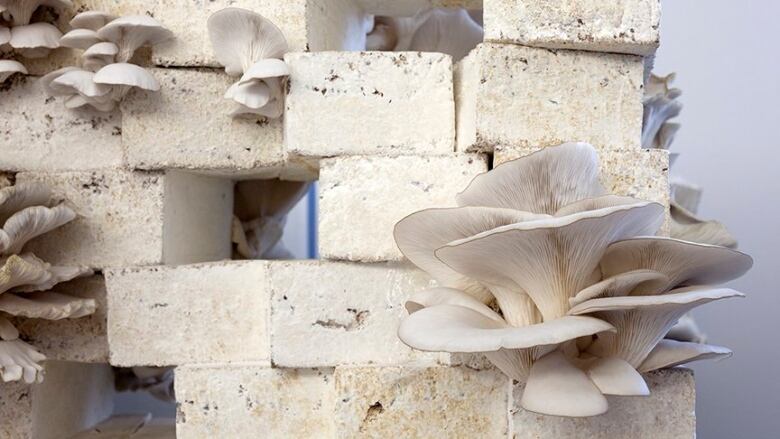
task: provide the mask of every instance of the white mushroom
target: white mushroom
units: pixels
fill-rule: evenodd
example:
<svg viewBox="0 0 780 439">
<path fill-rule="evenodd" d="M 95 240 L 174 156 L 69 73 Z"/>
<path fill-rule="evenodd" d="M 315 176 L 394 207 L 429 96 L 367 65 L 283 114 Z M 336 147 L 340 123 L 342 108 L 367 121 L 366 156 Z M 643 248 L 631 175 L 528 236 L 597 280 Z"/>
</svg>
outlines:
<svg viewBox="0 0 780 439">
<path fill-rule="evenodd" d="M 112 87 L 107 85 L 99 84 L 95 82 L 95 73 L 79 69 L 66 72 L 62 74 L 50 82 L 49 88 L 55 91 L 55 93 L 62 95 L 77 93 L 88 98 L 92 98 L 106 95 L 111 92 Z"/>
<path fill-rule="evenodd" d="M 670 233 L 672 237 L 683 240 L 700 243 L 727 247 L 732 248 L 736 248 L 738 244 L 735 238 L 731 235 L 726 226 L 719 222 L 714 220 L 704 220 L 695 215 L 672 201 L 670 210 L 671 218 L 671 228 Z"/>
<path fill-rule="evenodd" d="M 128 63 L 114 63 L 101 68 L 94 76 L 93 80 L 98 84 L 113 86 L 112 96 L 115 101 L 120 101 L 131 89 L 136 88 L 151 91 L 159 91 L 160 85 L 154 76 L 145 69 L 139 66 Z"/>
<path fill-rule="evenodd" d="M 10 18 L 12 26 L 19 26 L 29 24 L 31 18 L 34 12 L 41 6 L 46 6 L 58 9 L 65 9 L 73 7 L 71 0 L 0 0 L 0 8 L 3 8 L 3 15 Z"/>
<path fill-rule="evenodd" d="M 233 76 L 241 75 L 256 63 L 261 60 L 269 58 L 281 58 L 288 49 L 286 41 L 281 31 L 271 22 L 260 15 L 244 9 L 234 8 L 226 8 L 212 14 L 208 20 L 208 29 L 214 52 L 219 63 L 223 65 L 227 74 Z"/>
<path fill-rule="evenodd" d="M 108 23 L 116 18 L 115 16 L 101 11 L 85 11 L 76 15 L 70 22 L 71 27 L 75 29 L 83 29 L 96 31 Z"/>
<path fill-rule="evenodd" d="M 0 25 L 0 48 L 5 45 L 9 43 L 11 39 L 11 33 L 9 28 L 4 26 Z"/>
<path fill-rule="evenodd" d="M 27 58 L 39 58 L 47 56 L 50 51 L 60 46 L 59 40 L 62 35 L 60 31 L 54 26 L 48 23 L 33 23 L 33 24 L 17 26 L 11 28 L 11 36 L 10 45 L 21 55 Z"/>
<path fill-rule="evenodd" d="M 0 376 L 4 382 L 15 381 L 22 379 L 29 384 L 43 381 L 43 367 L 39 364 L 47 358 L 41 354 L 28 344 L 18 339 L 10 341 L 0 341 Z"/>
<path fill-rule="evenodd" d="M 53 89 L 51 86 L 53 81 L 66 73 L 73 71 L 78 71 L 83 70 L 77 67 L 69 66 L 68 67 L 64 67 L 49 73 L 40 78 L 38 82 L 43 91 L 49 96 L 65 96 L 73 94 L 71 89 L 66 90 L 60 87 L 55 86 Z"/>
<path fill-rule="evenodd" d="M 28 207 L 11 216 L 0 230 L 0 254 L 6 254 L 19 253 L 24 245 L 30 240 L 40 235 L 55 229 L 73 220 L 76 215 L 71 209 L 63 205 L 59 205 L 52 208 L 41 206 Z"/>
<path fill-rule="evenodd" d="M 12 74 L 18 73 L 27 74 L 28 72 L 26 68 L 22 64 L 17 61 L 13 60 L 0 60 L 0 83 L 5 82 Z"/>
<path fill-rule="evenodd" d="M 32 292 L 34 293 L 17 294 L 7 293 L 0 295 L 0 311 L 13 316 L 51 320 L 59 320 L 69 318 L 80 318 L 94 313 L 96 309 L 96 303 L 94 299 L 84 299 L 53 292 Z"/>
<path fill-rule="evenodd" d="M 88 29 L 73 29 L 60 38 L 60 46 L 83 50 L 85 50 L 94 45 L 102 41 L 98 36 L 96 31 Z"/>
<path fill-rule="evenodd" d="M 173 34 L 156 20 L 151 17 L 144 15 L 131 15 L 118 18 L 108 23 L 97 31 L 98 35 L 102 40 L 111 42 L 117 45 L 119 49 L 116 60 L 120 63 L 125 63 L 129 61 L 137 49 L 144 46 L 153 46 L 169 39 L 173 38 Z"/>
<path fill-rule="evenodd" d="M 727 348 L 697 343 L 685 342 L 673 340 L 661 340 L 650 353 L 639 367 L 639 372 L 643 373 L 658 369 L 672 367 L 694 361 L 709 359 L 723 359 L 732 356 L 732 351 Z"/>
<path fill-rule="evenodd" d="M 17 184 L 0 189 L 0 224 L 4 224 L 9 218 L 17 212 L 25 208 L 38 205 L 49 205 L 52 195 L 51 191 L 47 186 L 36 183 L 19 183 Z"/>
<path fill-rule="evenodd" d="M 96 71 L 109 64 L 113 63 L 117 54 L 118 54 L 119 48 L 114 43 L 106 42 L 102 42 L 93 45 L 86 50 L 82 55 L 83 65 L 85 69 L 92 71 Z"/>
<path fill-rule="evenodd" d="M 682 104 L 676 99 L 682 94 L 679 89 L 671 88 L 670 85 L 674 78 L 674 73 L 665 77 L 651 76 L 645 87 L 644 110 L 643 118 L 642 139 L 641 143 L 643 148 L 651 148 L 668 149 L 673 140 L 676 133 L 680 126 L 667 121 L 679 115 L 682 109 Z"/>
</svg>

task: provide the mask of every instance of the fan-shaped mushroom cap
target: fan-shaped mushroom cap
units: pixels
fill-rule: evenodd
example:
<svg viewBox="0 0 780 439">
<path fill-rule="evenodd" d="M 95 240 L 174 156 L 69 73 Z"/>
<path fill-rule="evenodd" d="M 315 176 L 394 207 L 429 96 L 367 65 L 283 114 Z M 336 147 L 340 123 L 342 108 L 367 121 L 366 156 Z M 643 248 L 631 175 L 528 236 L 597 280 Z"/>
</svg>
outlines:
<svg viewBox="0 0 780 439">
<path fill-rule="evenodd" d="M 94 299 L 84 299 L 48 291 L 29 293 L 20 295 L 8 293 L 0 295 L 0 311 L 4 312 L 13 316 L 51 320 L 59 320 L 69 318 L 80 318 L 94 313 L 96 309 L 96 303 Z"/>
<path fill-rule="evenodd" d="M 237 83 L 231 86 L 225 94 L 226 98 L 231 99 L 240 104 L 251 109 L 258 109 L 268 104 L 271 98 L 271 91 L 267 84 L 262 81 L 251 80 L 251 82 Z"/>
<path fill-rule="evenodd" d="M 601 297 L 613 297 L 629 295 L 634 291 L 639 290 L 639 295 L 643 292 L 654 292 L 659 291 L 667 285 L 669 281 L 668 277 L 662 273 L 653 270 L 639 269 L 615 275 L 590 286 L 577 293 L 577 295 L 569 300 L 571 306 L 575 306 L 588 300 Z"/>
<path fill-rule="evenodd" d="M 17 255 L 12 255 L 5 260 L 0 271 L 0 294 L 22 285 L 38 284 L 50 280 L 51 276 L 44 265 L 38 264 L 34 261 L 30 261 Z"/>
<path fill-rule="evenodd" d="M 661 292 L 680 285 L 716 285 L 740 277 L 752 267 L 752 257 L 738 251 L 723 247 L 695 243 L 662 237 L 642 237 L 628 239 L 611 244 L 601 260 L 601 268 L 604 276 L 609 277 L 629 271 L 640 269 L 648 269 L 663 273 L 669 278 L 668 284 Z"/>
<path fill-rule="evenodd" d="M 526 222 L 496 228 L 449 244 L 435 251 L 435 255 L 455 271 L 483 283 L 527 293 L 539 309 L 545 321 L 565 315 L 569 308 L 569 299 L 588 285 L 608 245 L 613 242 L 657 228 L 663 219 L 663 207 L 657 203 L 641 202 L 635 204 L 612 207 L 565 216 Z M 498 303 L 503 310 L 506 305 Z"/>
<path fill-rule="evenodd" d="M 668 368 L 696 361 L 708 359 L 723 359 L 732 356 L 732 351 L 724 347 L 665 339 L 659 342 L 639 367 L 639 371 L 643 373 L 662 368 Z"/>
<path fill-rule="evenodd" d="M 699 243 L 733 248 L 737 247 L 737 241 L 729 232 L 725 225 L 717 221 L 711 220 L 704 220 L 672 201 L 671 206 L 671 237 L 678 239 Z"/>
<path fill-rule="evenodd" d="M 114 63 L 106 66 L 95 73 L 93 80 L 98 84 L 119 85 L 140 88 L 145 90 L 158 91 L 161 86 L 154 76 L 145 69 L 134 64 L 126 63 Z"/>
<path fill-rule="evenodd" d="M 50 208 L 43 206 L 35 206 L 26 208 L 11 216 L 0 230 L 0 254 L 6 254 L 19 253 L 24 245 L 30 240 L 38 236 L 63 225 L 73 220 L 76 216 L 74 212 L 69 208 L 63 205 Z"/>
<path fill-rule="evenodd" d="M 483 40 L 483 28 L 473 21 L 465 9 L 435 9 L 429 14 L 426 19 L 416 30 L 411 39 L 409 50 L 428 52 L 441 52 L 451 55 L 455 61 L 462 59 Z"/>
<path fill-rule="evenodd" d="M 17 26 L 29 24 L 31 18 L 34 12 L 41 6 L 48 6 L 57 9 L 62 9 L 71 8 L 73 5 L 70 0 L 4 0 L 0 2 L 0 7 L 5 14 L 9 15 L 13 26 Z"/>
<path fill-rule="evenodd" d="M 94 71 L 114 62 L 115 57 L 118 53 L 119 49 L 114 43 L 106 42 L 101 42 L 90 47 L 82 54 L 83 64 L 86 69 Z"/>
<path fill-rule="evenodd" d="M 49 96 L 65 96 L 70 95 L 74 92 L 68 88 L 67 90 L 63 87 L 51 86 L 52 82 L 64 74 L 73 71 L 80 71 L 84 69 L 72 66 L 68 66 L 49 73 L 40 78 L 38 82 L 45 93 Z"/>
<path fill-rule="evenodd" d="M 11 39 L 11 33 L 9 28 L 4 26 L 0 26 L 0 46 L 2 46 L 9 43 Z"/>
<path fill-rule="evenodd" d="M 450 268 L 435 256 L 435 250 L 453 241 L 469 237 L 494 228 L 524 221 L 544 218 L 544 216 L 511 209 L 484 207 L 463 207 L 459 208 L 428 209 L 414 213 L 396 223 L 394 230 L 394 237 L 397 245 L 406 258 L 432 276 L 444 285 L 465 291 L 482 301 L 488 301 L 493 297 L 483 286 Z"/>
<path fill-rule="evenodd" d="M 20 183 L 0 189 L 0 224 L 4 224 L 11 216 L 25 208 L 40 205 L 49 205 L 52 195 L 51 191 L 47 186 L 37 183 Z"/>
<path fill-rule="evenodd" d="M 290 75 L 289 74 L 289 68 L 286 63 L 282 60 L 274 58 L 270 58 L 261 60 L 252 65 L 242 76 L 238 83 L 243 84 L 257 79 L 276 78 Z"/>
<path fill-rule="evenodd" d="M 131 15 L 118 18 L 108 23 L 97 31 L 99 37 L 103 40 L 112 42 L 119 47 L 119 52 L 116 59 L 121 62 L 126 62 L 130 60 L 137 49 L 144 46 L 152 46 L 160 43 L 166 40 L 173 38 L 173 34 L 155 19 L 145 15 Z"/>
<path fill-rule="evenodd" d="M 102 41 L 94 30 L 86 29 L 73 29 L 60 38 L 60 45 L 64 47 L 85 50 Z"/>
<path fill-rule="evenodd" d="M 36 381 L 41 382 L 43 378 L 43 368 L 39 363 L 47 358 L 38 352 L 30 345 L 20 340 L 13 340 L 11 341 L 0 341 L 0 376 L 4 382 L 23 380 L 30 385 Z"/>
<path fill-rule="evenodd" d="M 14 60 L 0 60 L 0 83 L 1 83 L 8 79 L 12 74 L 18 73 L 27 74 L 28 72 L 24 65 Z"/>
<path fill-rule="evenodd" d="M 11 36 L 10 45 L 19 53 L 23 56 L 29 58 L 38 58 L 46 56 L 50 50 L 60 46 L 59 40 L 62 34 L 56 27 L 48 23 L 41 22 L 11 28 Z"/>
<path fill-rule="evenodd" d="M 0 340 L 10 341 L 11 340 L 16 340 L 19 336 L 19 332 L 9 320 L 1 316 L 0 317 Z"/>
<path fill-rule="evenodd" d="M 79 277 L 92 274 L 92 270 L 86 267 L 71 267 L 53 266 L 47 263 L 30 253 L 27 253 L 20 256 L 12 255 L 6 262 L 6 266 L 14 258 L 21 258 L 25 263 L 28 274 L 26 279 L 20 279 L 19 274 L 13 273 L 17 277 L 13 279 L 16 285 L 12 289 L 13 292 L 32 292 L 49 290 L 57 284 L 62 282 L 66 282 Z M 0 274 L 0 292 L 4 291 L 3 281 L 4 276 Z"/>
<path fill-rule="evenodd" d="M 412 295 L 406 302 L 405 307 L 410 314 L 426 308 L 438 305 L 455 305 L 471 309 L 479 313 L 492 320 L 502 322 L 505 320 L 494 311 L 483 303 L 472 296 L 456 289 L 443 287 L 439 287 L 418 292 Z"/>
<path fill-rule="evenodd" d="M 216 58 L 225 68 L 226 74 L 234 76 L 241 75 L 258 61 L 269 58 L 281 58 L 288 49 L 287 43 L 281 30 L 269 20 L 258 14 L 244 9 L 230 7 L 220 10 L 211 15 L 208 20 L 209 33 Z"/>
<path fill-rule="evenodd" d="M 597 152 L 591 145 L 584 143 L 568 143 L 557 146 L 548 147 L 522 158 L 501 164 L 489 172 L 477 176 L 464 191 L 457 195 L 457 203 L 462 206 L 480 206 L 515 209 L 523 211 L 553 215 L 562 207 L 581 200 L 605 195 L 606 191 L 599 181 L 599 164 Z"/>
<path fill-rule="evenodd" d="M 595 416 L 607 412 L 608 404 L 606 399 L 595 385 L 583 371 L 571 364 L 561 351 L 556 350 L 538 359 L 532 367 L 520 403 L 523 408 L 530 411 L 543 414 L 559 416 L 576 417 Z"/>
<path fill-rule="evenodd" d="M 116 18 L 115 16 L 101 11 L 87 11 L 77 14 L 70 22 L 71 27 L 75 29 L 86 29 L 96 31 L 108 23 Z"/>
<path fill-rule="evenodd" d="M 59 95 L 75 94 L 77 93 L 87 98 L 91 98 L 106 95 L 111 91 L 111 87 L 101 84 L 95 82 L 95 74 L 85 70 L 73 70 L 64 73 L 52 81 L 48 86 Z"/>
<path fill-rule="evenodd" d="M 588 376 L 599 389 L 601 393 L 607 395 L 630 396 L 646 396 L 650 394 L 649 388 L 639 372 L 627 362 L 619 358 L 613 357 L 596 359 L 592 364 L 588 366 L 587 372 Z"/>
<path fill-rule="evenodd" d="M 682 316 L 664 337 L 668 339 L 684 342 L 705 343 L 706 341 L 706 334 L 700 329 L 692 315 L 689 313 Z"/>
<path fill-rule="evenodd" d="M 668 149 L 671 144 L 676 133 L 679 129 L 679 124 L 668 123 L 668 120 L 678 116 L 682 109 L 682 104 L 676 100 L 681 94 L 680 89 L 670 88 L 670 84 L 674 77 L 674 73 L 663 78 L 652 75 L 646 85 L 645 90 L 642 136 L 641 144 L 643 148 L 651 148 Z"/>
</svg>

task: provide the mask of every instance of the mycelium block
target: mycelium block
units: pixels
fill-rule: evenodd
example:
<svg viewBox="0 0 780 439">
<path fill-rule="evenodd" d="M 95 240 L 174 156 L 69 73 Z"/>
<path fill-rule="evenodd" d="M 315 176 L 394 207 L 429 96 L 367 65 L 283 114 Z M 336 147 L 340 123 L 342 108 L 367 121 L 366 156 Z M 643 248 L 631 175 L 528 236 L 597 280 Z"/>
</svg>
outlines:
<svg viewBox="0 0 780 439">
<path fill-rule="evenodd" d="M 317 367 L 343 365 L 368 365 L 435 364 L 449 361 L 449 355 L 414 351 L 402 343 L 395 334 L 400 321 L 407 314 L 404 305 L 406 298 L 413 292 L 425 289 L 430 283 L 430 277 L 409 265 L 393 263 L 363 264 L 320 261 L 271 261 L 272 321 L 272 358 L 274 365 L 282 367 Z"/>
<path fill-rule="evenodd" d="M 132 93 L 122 103 L 122 142 L 126 151 L 128 164 L 131 168 L 148 170 L 169 169 L 181 169 L 233 177 L 278 178 L 284 169 L 297 166 L 286 161 L 282 145 L 282 119 L 269 120 L 263 117 L 231 118 L 232 102 L 223 98 L 224 92 L 238 79 L 227 76 L 224 72 L 211 69 L 157 69 L 150 71 L 163 84 L 159 93 Z"/>
<path fill-rule="evenodd" d="M 226 180 L 178 172 L 156 173 L 105 170 L 99 171 L 49 173 L 17 173 L 17 182 L 35 181 L 44 183 L 52 188 L 57 198 L 63 199 L 79 215 L 75 220 L 30 242 L 25 248 L 50 263 L 61 265 L 85 265 L 97 268 L 116 266 L 198 262 L 228 258 L 230 254 L 230 227 L 232 216 L 232 183 Z"/>
<path fill-rule="evenodd" d="M 695 398 L 695 384 L 692 370 L 680 368 L 652 372 L 644 375 L 651 393 L 648 397 L 630 397 L 608 396 L 609 410 L 605 415 L 583 418 L 570 418 L 541 415 L 523 410 L 519 405 L 523 385 L 517 384 L 514 388 L 515 405 L 512 411 L 514 439 L 534 439 L 542 437 L 554 437 L 558 439 L 590 438 L 595 439 L 629 438 L 636 439 L 692 439 L 696 437 Z"/>
<path fill-rule="evenodd" d="M 79 170 L 121 167 L 123 157 L 121 144 L 122 124 L 119 112 L 101 113 L 84 110 L 68 110 L 60 98 L 47 97 L 37 82 L 38 78 L 17 75 L 0 88 L 0 169 L 7 171 L 50 171 Z"/>
<path fill-rule="evenodd" d="M 473 177 L 487 170 L 487 163 L 483 156 L 470 154 L 438 157 L 408 156 L 392 157 L 378 157 L 360 156 L 325 159 L 321 162 L 320 185 L 319 240 L 321 257 L 328 259 L 371 262 L 402 259 L 402 255 L 396 246 L 393 237 L 393 229 L 396 222 L 416 211 L 433 207 L 450 207 L 455 205 L 455 195 L 466 187 Z"/>
<path fill-rule="evenodd" d="M 39 319 L 18 318 L 13 320 L 14 324 L 21 333 L 21 337 L 34 346 L 50 360 L 70 361 L 96 363 L 108 363 L 108 345 L 106 333 L 106 313 L 107 307 L 105 282 L 102 276 L 97 275 L 59 284 L 53 290 L 77 297 L 94 299 L 98 305 L 95 313 L 87 317 L 54 321 Z"/>
<path fill-rule="evenodd" d="M 238 364 L 192 365 L 177 367 L 175 374 L 175 387 L 178 403 L 176 435 L 178 439 L 226 438 L 335 438 L 333 419 L 333 408 L 335 401 L 332 369 L 311 370 L 273 369 L 263 364 Z"/>
<path fill-rule="evenodd" d="M 511 388 L 510 380 L 497 371 L 480 371 L 455 367 L 413 368 L 340 368 L 335 371 L 336 402 L 335 415 L 337 438 L 362 438 L 366 437 L 389 438 L 451 438 L 455 437 L 494 438 L 506 438 L 509 430 L 509 404 Z"/>
<path fill-rule="evenodd" d="M 445 54 L 409 52 L 325 52 L 321 53 L 289 53 L 285 58 L 291 70 L 284 120 L 284 138 L 286 150 L 293 156 L 312 157 L 326 157 L 346 155 L 399 155 L 403 154 L 440 155 L 454 152 L 454 101 L 451 57 Z"/>
<path fill-rule="evenodd" d="M 175 419 L 171 418 L 152 418 L 150 414 L 143 415 L 115 415 L 97 425 L 83 431 L 68 439 L 176 439 L 175 424 Z"/>
<path fill-rule="evenodd" d="M 570 0 L 525 1 L 521 0 L 484 0 L 484 15 L 485 41 L 518 44 L 556 49 L 568 48 L 573 49 L 646 55 L 654 53 L 659 44 L 659 30 L 661 7 L 659 0 L 582 0 L 574 2 Z"/>
<path fill-rule="evenodd" d="M 160 366 L 207 362 L 268 361 L 270 357 L 269 323 L 270 315 L 269 293 L 266 286 L 268 265 L 262 261 L 228 262 L 175 266 L 140 267 L 108 270 L 106 274 L 108 297 L 108 334 L 111 364 L 123 366 L 155 365 Z"/>
<path fill-rule="evenodd" d="M 109 417 L 113 409 L 114 383 L 112 370 L 109 365 L 48 361 L 44 365 L 46 369 L 43 383 L 31 385 L 17 382 L 0 384 L 0 438 L 10 438 L 60 439 L 69 437 Z"/>
<path fill-rule="evenodd" d="M 500 146 L 518 148 L 555 145 L 569 141 L 586 141 L 602 149 L 613 149 L 640 145 L 642 124 L 643 60 L 639 56 L 578 51 L 541 49 L 516 45 L 484 43 L 480 45 L 458 64 L 455 77 L 457 104 L 457 146 L 460 151 L 491 151 Z"/>
<path fill-rule="evenodd" d="M 413 16 L 422 10 L 439 7 L 452 8 L 462 7 L 475 10 L 482 9 L 483 0 L 395 0 L 391 1 L 383 0 L 357 0 L 368 13 L 379 15 L 396 16 Z"/>
</svg>

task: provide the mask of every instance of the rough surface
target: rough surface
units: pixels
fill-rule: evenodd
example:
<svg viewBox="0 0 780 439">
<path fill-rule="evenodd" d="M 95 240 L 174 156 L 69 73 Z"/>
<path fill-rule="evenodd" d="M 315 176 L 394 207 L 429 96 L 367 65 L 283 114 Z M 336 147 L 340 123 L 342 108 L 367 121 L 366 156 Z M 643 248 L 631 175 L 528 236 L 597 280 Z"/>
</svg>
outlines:
<svg viewBox="0 0 780 439">
<path fill-rule="evenodd" d="M 458 150 L 492 151 L 498 147 L 525 148 L 533 146 L 548 146 L 570 141 L 586 141 L 604 149 L 640 146 L 643 109 L 641 101 L 643 85 L 643 62 L 641 57 L 580 51 L 551 50 L 512 45 L 490 44 L 482 44 L 462 62 L 475 64 L 458 75 L 459 102 L 458 116 Z M 477 85 L 462 83 L 474 80 Z M 476 103 L 464 103 L 471 98 Z"/>
<path fill-rule="evenodd" d="M 659 234 L 665 236 L 669 235 L 670 218 L 668 213 L 670 200 L 669 175 L 669 151 L 655 149 L 627 148 L 601 151 L 600 155 L 601 165 L 601 180 L 608 192 L 625 196 L 629 196 L 662 204 L 667 210 L 667 218 Z M 540 148 L 514 149 L 506 149 L 502 148 L 495 151 L 494 160 L 495 166 L 531 153 Z"/>
<path fill-rule="evenodd" d="M 492 371 L 477 371 L 465 368 L 438 367 L 434 368 L 337 368 L 335 375 L 336 395 L 336 425 L 338 438 L 450 438 L 457 437 L 470 438 L 505 438 L 508 430 L 508 404 L 511 390 L 510 381 L 502 374 Z"/>
<path fill-rule="evenodd" d="M 101 113 L 84 110 L 67 110 L 62 99 L 47 97 L 37 82 L 39 78 L 16 75 L 0 88 L 0 169 L 7 171 L 45 171 L 84 170 L 121 167 L 123 158 L 121 145 L 122 123 L 119 112 Z"/>
<path fill-rule="evenodd" d="M 21 337 L 34 346 L 50 360 L 70 361 L 94 363 L 108 363 L 108 345 L 106 333 L 106 295 L 105 282 L 102 276 L 97 275 L 57 285 L 54 290 L 72 296 L 95 299 L 97 304 L 97 309 L 95 313 L 88 317 L 55 321 L 40 319 L 31 319 L 19 318 L 14 320 L 14 324 L 20 331 Z"/>
<path fill-rule="evenodd" d="M 319 230 L 320 253 L 323 258 L 340 260 L 367 261 L 401 260 L 402 256 L 393 239 L 393 230 L 395 223 L 413 212 L 427 208 L 454 206 L 455 195 L 466 187 L 473 177 L 487 170 L 486 158 L 478 155 L 463 154 L 444 157 L 403 156 L 399 157 L 349 157 L 326 159 L 321 162 Z"/>
<path fill-rule="evenodd" d="M 274 365 L 281 367 L 315 367 L 345 365 L 369 365 L 434 364 L 448 361 L 448 355 L 413 351 L 401 342 L 396 335 L 399 322 L 407 313 L 403 305 L 409 294 L 427 288 L 431 282 L 426 274 L 406 264 L 363 264 L 332 262 L 300 261 L 284 262 L 271 262 L 272 320 L 272 358 Z"/>
<path fill-rule="evenodd" d="M 280 438 L 327 438 L 339 437 L 334 434 L 333 419 L 334 390 L 332 371 L 327 369 L 317 370 L 274 369 L 257 364 L 190 365 L 177 368 L 175 383 L 178 403 L 176 437 L 180 439 L 225 438 L 252 438 L 257 437 Z"/>
<path fill-rule="evenodd" d="M 49 361 L 45 363 L 46 373 L 44 382 L 32 386 L 17 382 L 0 384 L 0 437 L 12 439 L 63 439 L 99 422 L 109 416 L 113 409 L 114 386 L 111 368 L 105 365 Z"/>
<path fill-rule="evenodd" d="M 285 160 L 282 145 L 282 123 L 280 119 L 270 120 L 263 118 L 232 118 L 229 113 L 232 109 L 231 102 L 222 98 L 230 84 L 238 80 L 216 70 L 158 69 L 150 71 L 161 83 L 160 93 L 133 92 L 122 102 L 123 124 L 122 142 L 126 150 L 128 164 L 131 168 L 150 170 L 177 168 L 202 172 L 251 175 L 261 179 L 278 177 Z"/>
<path fill-rule="evenodd" d="M 592 0 L 556 0 L 534 1 L 512 0 L 484 0 L 485 41 L 511 43 L 550 48 L 562 48 L 647 55 L 654 53 L 659 44 L 659 30 L 661 7 L 659 0 L 622 0 L 614 1 Z"/>
<path fill-rule="evenodd" d="M 598 439 L 628 438 L 635 439 L 695 439 L 695 386 L 693 372 L 687 369 L 677 368 L 659 371 L 644 375 L 652 394 L 648 397 L 608 397 L 609 411 L 604 415 L 586 418 L 567 418 L 548 416 L 528 412 L 519 407 L 518 402 L 522 394 L 522 385 L 516 385 L 514 389 L 515 407 L 512 411 L 515 439 L 535 439 L 545 437 L 561 439 L 587 438 Z"/>
<path fill-rule="evenodd" d="M 108 298 L 108 334 L 111 364 L 121 366 L 155 365 L 161 366 L 208 362 L 268 361 L 270 357 L 269 322 L 270 317 L 269 294 L 266 287 L 267 265 L 262 261 L 226 262 L 177 266 L 144 267 L 109 270 L 106 275 Z"/>
<path fill-rule="evenodd" d="M 454 107 L 451 57 L 443 54 L 410 52 L 326 52 L 322 53 L 290 53 L 285 58 L 291 70 L 285 117 L 285 147 L 291 155 L 310 157 L 327 157 L 340 155 L 363 154 L 397 155 L 406 154 L 434 155 L 451 153 L 454 149 Z"/>
<path fill-rule="evenodd" d="M 229 229 L 232 204 L 232 184 L 221 180 L 181 173 L 150 173 L 106 170 L 93 172 L 31 173 L 17 173 L 17 181 L 39 181 L 51 186 L 57 198 L 63 199 L 79 215 L 75 220 L 30 242 L 25 248 L 50 263 L 61 265 L 85 265 L 97 268 L 116 266 L 193 262 L 226 258 L 230 253 Z M 171 229 L 164 234 L 165 227 Z"/>
<path fill-rule="evenodd" d="M 452 8 L 463 7 L 476 10 L 481 9 L 483 4 L 483 0 L 394 0 L 390 1 L 384 0 L 356 0 L 362 5 L 366 12 L 378 15 L 401 16 L 412 16 L 424 9 L 436 7 L 445 7 Z"/>
</svg>

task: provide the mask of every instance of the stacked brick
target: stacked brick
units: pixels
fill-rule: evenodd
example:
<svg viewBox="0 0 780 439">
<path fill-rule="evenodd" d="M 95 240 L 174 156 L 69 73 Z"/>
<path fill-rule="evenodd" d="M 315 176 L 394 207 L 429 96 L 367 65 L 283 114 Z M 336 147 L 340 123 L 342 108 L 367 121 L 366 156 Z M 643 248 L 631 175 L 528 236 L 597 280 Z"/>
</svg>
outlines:
<svg viewBox="0 0 780 439">
<path fill-rule="evenodd" d="M 432 281 L 405 261 L 391 238 L 394 223 L 422 208 L 453 206 L 455 194 L 490 166 L 566 141 L 588 141 L 600 149 L 605 183 L 612 191 L 668 204 L 667 152 L 640 149 L 644 59 L 658 45 L 659 1 L 401 0 L 392 2 L 369 0 L 122 1 L 76 0 L 76 6 L 118 13 L 150 13 L 178 37 L 148 54 L 162 88 L 159 94 L 132 94 L 112 115 L 76 115 L 40 93 L 29 76 L 0 91 L 0 170 L 16 173 L 17 181 L 46 181 L 80 214 L 75 222 L 31 244 L 35 252 L 53 263 L 92 265 L 103 274 L 68 287 L 100 300 L 101 310 L 93 318 L 47 326 L 31 323 L 21 329 L 46 355 L 87 373 L 90 362 L 122 366 L 176 366 L 177 437 L 181 439 L 212 437 L 483 437 L 487 438 L 578 437 L 694 437 L 693 378 L 688 370 L 663 371 L 648 376 L 652 396 L 616 402 L 608 415 L 590 419 L 561 419 L 524 412 L 514 401 L 517 385 L 476 357 L 412 351 L 395 336 L 406 297 Z M 284 57 L 291 70 L 284 117 L 278 121 L 231 119 L 221 98 L 230 81 L 215 62 L 205 25 L 208 14 L 227 6 L 245 7 L 268 17 L 283 30 L 293 50 Z M 229 261 L 233 181 L 246 178 L 319 179 L 319 234 L 321 261 Z M 364 13 L 410 15 L 423 6 L 478 7 L 484 7 L 485 42 L 456 65 L 448 55 L 427 53 L 355 52 L 355 33 Z M 15 409 L 12 427 L 21 430 L 37 427 L 35 402 L 22 406 L 9 403 L 22 390 L 0 385 L 0 413 Z M 37 67 L 42 73 L 70 55 L 61 52 Z M 78 391 L 58 396 L 79 401 Z"/>
</svg>

